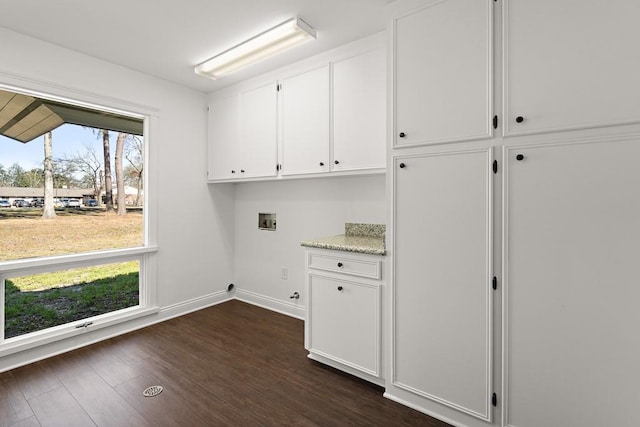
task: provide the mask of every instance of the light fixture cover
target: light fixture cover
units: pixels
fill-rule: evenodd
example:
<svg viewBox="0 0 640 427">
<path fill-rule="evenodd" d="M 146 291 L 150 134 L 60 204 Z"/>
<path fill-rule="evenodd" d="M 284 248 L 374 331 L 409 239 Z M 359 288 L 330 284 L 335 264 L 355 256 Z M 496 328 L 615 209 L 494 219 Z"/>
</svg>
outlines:
<svg viewBox="0 0 640 427">
<path fill-rule="evenodd" d="M 196 74 L 214 79 L 238 70 L 308 41 L 316 38 L 316 31 L 303 21 L 297 17 L 288 20 L 198 65 L 194 69 Z"/>
</svg>

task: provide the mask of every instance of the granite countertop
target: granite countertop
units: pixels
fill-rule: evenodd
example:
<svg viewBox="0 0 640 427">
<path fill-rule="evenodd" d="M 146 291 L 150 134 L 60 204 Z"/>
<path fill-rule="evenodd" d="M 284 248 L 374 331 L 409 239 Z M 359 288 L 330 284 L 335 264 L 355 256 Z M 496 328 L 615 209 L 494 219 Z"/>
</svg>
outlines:
<svg viewBox="0 0 640 427">
<path fill-rule="evenodd" d="M 350 252 L 382 255 L 386 255 L 385 236 L 385 224 L 380 224 L 345 223 L 345 234 L 309 240 L 301 241 L 301 246 L 324 249 L 336 250 Z"/>
</svg>

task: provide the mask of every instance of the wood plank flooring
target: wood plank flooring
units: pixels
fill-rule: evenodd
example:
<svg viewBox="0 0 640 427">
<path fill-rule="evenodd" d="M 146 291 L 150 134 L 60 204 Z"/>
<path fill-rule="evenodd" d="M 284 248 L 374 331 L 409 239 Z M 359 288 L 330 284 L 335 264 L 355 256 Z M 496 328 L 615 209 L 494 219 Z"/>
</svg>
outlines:
<svg viewBox="0 0 640 427">
<path fill-rule="evenodd" d="M 231 301 L 119 337 L 4 373 L 0 374 L 0 426 L 258 426 L 419 426 L 444 427 L 449 425 L 382 397 L 383 389 L 308 359 L 303 346 L 303 322 L 292 318 L 237 301 Z M 163 385 L 164 391 L 154 398 L 143 397 L 142 390 L 152 385 Z"/>
</svg>

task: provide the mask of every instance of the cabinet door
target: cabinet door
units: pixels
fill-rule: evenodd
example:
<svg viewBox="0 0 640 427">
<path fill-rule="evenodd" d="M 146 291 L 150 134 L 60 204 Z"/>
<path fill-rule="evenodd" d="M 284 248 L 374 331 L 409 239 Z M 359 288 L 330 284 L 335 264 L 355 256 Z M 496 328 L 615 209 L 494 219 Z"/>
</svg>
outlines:
<svg viewBox="0 0 640 427">
<path fill-rule="evenodd" d="M 640 200 L 638 196 L 640 137 L 634 139 L 561 145 L 525 146 L 506 149 L 506 228 L 504 307 L 505 342 L 504 401 L 506 413 L 505 425 L 524 427 L 587 426 L 640 426 L 638 380 L 638 362 L 640 358 L 640 341 L 638 337 L 640 290 L 638 283 L 638 269 L 640 233 Z"/>
<path fill-rule="evenodd" d="M 283 155 L 282 174 L 287 175 L 324 172 L 329 171 L 329 66 L 321 68 L 285 79 L 282 84 L 282 137 Z"/>
<path fill-rule="evenodd" d="M 640 1 L 610 0 L 605 3 L 596 0 L 564 1 L 552 0 L 510 0 L 503 3 L 505 48 L 504 59 L 504 91 L 505 95 L 504 132 L 508 135 L 602 126 L 640 121 L 640 86 L 637 79 L 640 74 L 640 57 L 638 53 Z M 522 116 L 522 121 L 515 120 Z"/>
<path fill-rule="evenodd" d="M 395 113 L 394 146 L 429 144 L 492 137 L 492 129 L 490 125 L 492 113 L 492 20 L 493 0 L 437 0 L 420 9 L 394 19 L 393 24 L 393 72 Z"/>
<path fill-rule="evenodd" d="M 386 161 L 386 49 L 380 49 L 333 63 L 333 160 L 331 170 L 353 170 L 377 168 L 385 168 Z"/>
<path fill-rule="evenodd" d="M 477 150 L 437 153 L 395 158 L 394 167 L 394 220 L 393 348 L 392 385 L 486 421 L 490 421 L 492 350 L 492 193 L 491 148 Z"/>
<path fill-rule="evenodd" d="M 239 96 L 233 96 L 228 98 L 214 99 L 209 105 L 208 166 L 208 180 L 225 179 L 236 178 L 238 175 L 235 164 L 236 159 L 235 157 L 238 146 L 239 122 Z"/>
<path fill-rule="evenodd" d="M 277 90 L 276 81 L 263 86 L 240 94 L 240 116 L 241 120 L 240 145 L 238 164 L 240 178 L 265 177 L 277 175 Z"/>
<path fill-rule="evenodd" d="M 378 285 L 373 285 L 309 274 L 309 300 L 307 318 L 310 327 L 308 341 L 310 351 L 372 375 L 379 376 L 380 304 L 380 289 Z"/>
</svg>

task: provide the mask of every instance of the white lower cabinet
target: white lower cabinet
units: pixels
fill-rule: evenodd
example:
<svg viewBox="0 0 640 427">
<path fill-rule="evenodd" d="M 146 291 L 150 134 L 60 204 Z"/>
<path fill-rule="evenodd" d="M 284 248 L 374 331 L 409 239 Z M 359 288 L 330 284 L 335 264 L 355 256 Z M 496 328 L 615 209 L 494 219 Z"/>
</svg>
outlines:
<svg viewBox="0 0 640 427">
<path fill-rule="evenodd" d="M 374 265 L 377 272 L 381 271 L 381 256 L 342 256 L 340 252 L 321 250 L 307 250 L 307 316 L 305 324 L 305 347 L 309 352 L 309 358 L 319 361 L 382 386 L 381 341 L 382 312 L 381 308 L 382 282 L 378 279 L 371 278 L 369 266 Z M 355 267 L 341 272 L 333 272 L 337 268 L 342 268 L 349 265 Z M 359 266 L 368 267 L 361 270 Z"/>
</svg>

